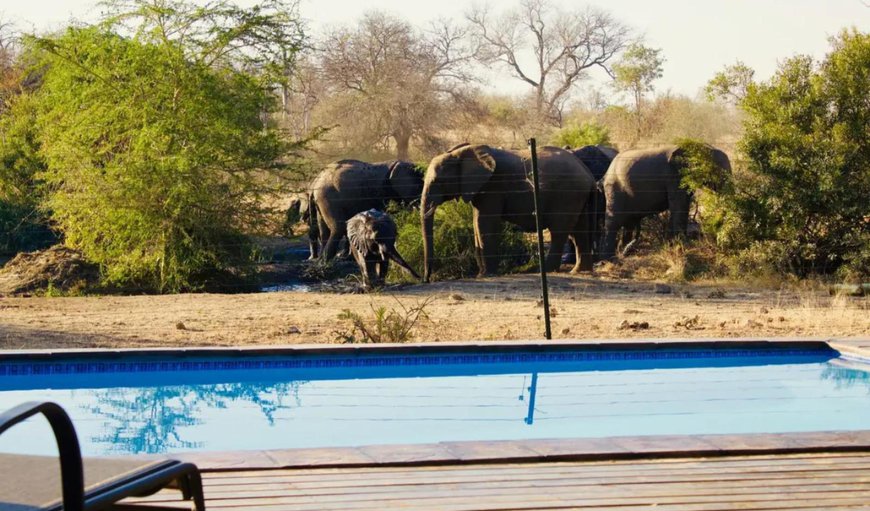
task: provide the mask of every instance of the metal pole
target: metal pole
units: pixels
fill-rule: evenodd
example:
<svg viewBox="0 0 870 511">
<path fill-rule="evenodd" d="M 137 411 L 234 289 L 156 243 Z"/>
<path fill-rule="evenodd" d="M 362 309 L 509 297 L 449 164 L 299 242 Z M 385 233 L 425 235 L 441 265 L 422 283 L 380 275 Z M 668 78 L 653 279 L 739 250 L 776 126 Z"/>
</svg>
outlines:
<svg viewBox="0 0 870 511">
<path fill-rule="evenodd" d="M 539 212 L 539 202 L 540 204 L 539 191 L 540 187 L 539 182 L 538 163 L 536 149 L 536 139 L 532 138 L 528 141 L 531 154 L 531 168 L 533 177 L 534 195 L 534 204 L 538 247 L 538 251 L 540 271 L 545 324 L 545 338 L 549 341 L 552 337 L 551 333 L 550 314 L 547 277 L 546 272 L 546 263 L 544 252 L 543 234 Z"/>
</svg>

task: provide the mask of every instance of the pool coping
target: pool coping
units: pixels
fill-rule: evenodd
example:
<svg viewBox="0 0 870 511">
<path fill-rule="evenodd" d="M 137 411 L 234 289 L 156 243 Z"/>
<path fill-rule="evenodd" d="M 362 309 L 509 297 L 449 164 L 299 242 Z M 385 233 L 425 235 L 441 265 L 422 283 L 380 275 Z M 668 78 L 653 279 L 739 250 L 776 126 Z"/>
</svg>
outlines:
<svg viewBox="0 0 870 511">
<path fill-rule="evenodd" d="M 592 350 L 629 349 L 633 350 L 654 349 L 743 348 L 779 348 L 816 346 L 820 348 L 824 345 L 837 351 L 857 356 L 870 356 L 870 349 L 845 344 L 853 342 L 870 343 L 870 339 L 800 338 L 782 338 L 760 337 L 747 338 L 675 339 L 671 338 L 534 340 L 494 341 L 357 344 L 300 344 L 257 346 L 157 347 L 153 348 L 49 349 L 0 350 L 0 362 L 21 360 L 36 361 L 44 359 L 66 359 L 88 357 L 107 359 L 133 355 L 154 356 L 213 356 L 242 355 L 254 356 L 273 355 L 324 355 L 376 353 L 386 355 L 458 352 L 527 351 L 572 350 L 579 349 Z"/>
<path fill-rule="evenodd" d="M 418 444 L 379 445 L 352 447 L 179 453 L 169 457 L 195 463 L 202 471 L 211 472 L 253 470 L 359 468 L 435 465 L 601 461 L 737 456 L 870 452 L 870 430 L 844 431 L 766 434 L 628 436 L 616 437 L 489 441 L 465 441 Z"/>
<path fill-rule="evenodd" d="M 838 452 L 870 452 L 870 424 L 868 430 L 769 434 L 633 436 L 621 437 L 449 442 L 425 444 L 379 445 L 352 447 L 173 453 L 167 455 L 135 457 L 167 457 L 194 462 L 204 471 L 235 471 L 244 470 L 434 465 L 480 463 L 505 463 L 701 457 L 767 454 L 771 455 Z M 348 345 L 303 344 L 270 346 L 104 349 L 0 350 L 0 362 L 82 358 L 113 359 L 130 356 L 228 356 L 297 355 L 301 356 L 382 354 L 386 355 L 511 351 L 614 350 L 725 348 L 830 348 L 852 359 L 870 362 L 870 340 L 822 338 L 733 338 L 696 340 L 654 339 L 637 339 L 491 341 Z"/>
</svg>

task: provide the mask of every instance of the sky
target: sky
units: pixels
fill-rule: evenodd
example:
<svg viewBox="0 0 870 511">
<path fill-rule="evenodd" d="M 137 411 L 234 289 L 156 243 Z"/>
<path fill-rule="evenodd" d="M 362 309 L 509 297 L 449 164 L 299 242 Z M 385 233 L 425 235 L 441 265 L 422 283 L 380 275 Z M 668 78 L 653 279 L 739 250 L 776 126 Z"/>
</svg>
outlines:
<svg viewBox="0 0 870 511">
<path fill-rule="evenodd" d="M 808 54 L 821 59 L 829 49 L 828 39 L 844 28 L 853 26 L 863 31 L 870 31 L 870 0 L 551 0 L 564 8 L 581 8 L 589 4 L 606 10 L 641 34 L 647 47 L 660 48 L 665 59 L 663 77 L 656 84 L 656 90 L 695 96 L 717 71 L 739 60 L 756 70 L 756 78 L 765 79 L 772 75 L 779 61 L 794 54 Z M 395 14 L 421 27 L 438 18 L 461 20 L 471 4 L 469 0 L 301 0 L 301 13 L 308 23 L 311 33 L 315 35 L 326 27 L 354 23 L 365 11 L 378 10 Z M 99 14 L 92 0 L 0 0 L 0 19 L 11 21 L 20 29 L 42 31 L 61 27 L 70 19 L 87 21 Z M 499 92 L 518 93 L 526 89 L 521 82 L 508 79 L 505 71 L 487 78 L 490 88 Z M 497 12 L 518 4 L 516 0 L 491 0 L 487 3 Z M 591 84 L 603 84 L 603 76 L 593 77 Z M 237 0 L 240 5 L 250 5 L 254 0 Z"/>
</svg>

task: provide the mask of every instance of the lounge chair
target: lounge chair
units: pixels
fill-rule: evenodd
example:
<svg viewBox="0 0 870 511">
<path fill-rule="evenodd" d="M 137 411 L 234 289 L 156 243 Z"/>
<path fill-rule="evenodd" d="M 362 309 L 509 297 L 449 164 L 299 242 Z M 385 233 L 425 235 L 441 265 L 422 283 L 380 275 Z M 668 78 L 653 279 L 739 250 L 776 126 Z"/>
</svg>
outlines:
<svg viewBox="0 0 870 511">
<path fill-rule="evenodd" d="M 41 413 L 46 417 L 53 430 L 58 447 L 60 470 L 58 470 L 58 457 L 9 454 L 0 454 L 0 511 L 58 510 L 75 511 L 110 509 L 159 509 L 149 503 L 148 507 L 117 503 L 127 497 L 149 495 L 169 486 L 180 488 L 184 500 L 193 500 L 193 510 L 205 511 L 200 473 L 195 465 L 174 460 L 91 458 L 82 459 L 78 441 L 71 419 L 60 406 L 51 402 L 28 402 L 0 414 L 0 434 L 23 420 Z M 57 488 L 61 488 L 61 498 L 58 498 Z"/>
</svg>

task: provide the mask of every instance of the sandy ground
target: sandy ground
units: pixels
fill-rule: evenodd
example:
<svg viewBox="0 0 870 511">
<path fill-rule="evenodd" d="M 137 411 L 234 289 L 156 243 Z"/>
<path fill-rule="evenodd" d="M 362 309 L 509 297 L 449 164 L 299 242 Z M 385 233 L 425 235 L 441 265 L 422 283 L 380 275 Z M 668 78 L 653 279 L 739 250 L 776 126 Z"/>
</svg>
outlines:
<svg viewBox="0 0 870 511">
<path fill-rule="evenodd" d="M 515 275 L 502 277 L 409 286 L 366 295 L 289 292 L 226 295 L 194 294 L 160 296 L 29 298 L 0 297 L 0 349 L 193 346 L 230 346 L 341 342 L 339 333 L 349 331 L 349 323 L 337 317 L 346 308 L 370 320 L 376 307 L 399 310 L 426 302 L 427 319 L 420 320 L 413 330 L 413 341 L 466 341 L 542 339 L 544 329 L 538 282 L 534 275 Z M 870 338 L 870 298 L 830 297 L 821 291 L 778 291 L 707 285 L 671 285 L 670 293 L 657 293 L 653 283 L 607 280 L 561 274 L 550 277 L 554 339 L 782 337 Z"/>
</svg>

